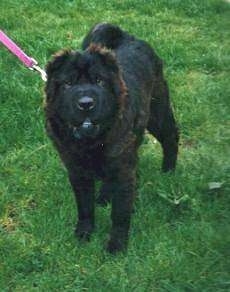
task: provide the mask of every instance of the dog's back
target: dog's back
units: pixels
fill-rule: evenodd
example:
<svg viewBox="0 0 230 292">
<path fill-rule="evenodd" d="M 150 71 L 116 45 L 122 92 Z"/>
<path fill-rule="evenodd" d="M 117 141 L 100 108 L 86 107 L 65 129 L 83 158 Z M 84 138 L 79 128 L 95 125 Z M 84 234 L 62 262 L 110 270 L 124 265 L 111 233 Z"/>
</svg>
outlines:
<svg viewBox="0 0 230 292">
<path fill-rule="evenodd" d="M 140 58 L 141 55 L 142 61 L 146 66 L 145 60 L 146 62 L 145 57 L 149 57 L 149 61 L 155 62 L 160 61 L 159 57 L 155 54 L 154 50 L 150 47 L 148 43 L 142 40 L 136 38 L 125 31 L 124 31 L 119 27 L 115 25 L 108 23 L 99 23 L 94 26 L 89 32 L 84 39 L 82 45 L 82 49 L 85 50 L 89 47 L 91 43 L 106 47 L 106 48 L 110 49 L 115 52 L 116 56 L 118 60 L 122 57 L 120 55 L 124 56 L 124 53 L 127 52 L 126 58 L 135 56 Z M 132 59 L 133 63 L 136 59 Z M 122 65 L 122 59 L 120 61 L 121 65 Z"/>
</svg>

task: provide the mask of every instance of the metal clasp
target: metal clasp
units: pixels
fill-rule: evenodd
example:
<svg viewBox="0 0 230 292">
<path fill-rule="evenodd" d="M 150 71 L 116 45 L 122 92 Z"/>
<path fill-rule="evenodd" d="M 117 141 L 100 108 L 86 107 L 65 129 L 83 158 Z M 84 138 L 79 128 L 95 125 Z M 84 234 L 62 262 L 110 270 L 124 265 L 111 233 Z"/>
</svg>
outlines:
<svg viewBox="0 0 230 292">
<path fill-rule="evenodd" d="M 32 69 L 38 72 L 41 76 L 42 80 L 46 82 L 47 80 L 47 75 L 45 71 L 46 70 L 44 70 L 41 68 L 36 64 L 34 65 L 33 65 Z"/>
<path fill-rule="evenodd" d="M 42 80 L 46 82 L 47 80 L 47 75 L 45 71 L 46 70 L 44 70 L 39 66 L 37 61 L 33 58 L 31 58 L 31 59 L 34 64 L 30 67 L 28 68 L 33 71 L 37 71 L 41 76 Z"/>
</svg>

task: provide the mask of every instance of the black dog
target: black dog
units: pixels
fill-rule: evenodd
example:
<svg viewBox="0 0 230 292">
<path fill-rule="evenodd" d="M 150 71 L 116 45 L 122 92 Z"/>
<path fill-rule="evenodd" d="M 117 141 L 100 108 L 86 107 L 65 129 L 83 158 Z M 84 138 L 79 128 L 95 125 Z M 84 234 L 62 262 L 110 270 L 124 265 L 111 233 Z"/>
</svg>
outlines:
<svg viewBox="0 0 230 292">
<path fill-rule="evenodd" d="M 89 33 L 83 42 L 83 52 L 63 51 L 56 55 L 52 61 L 48 63 L 47 68 L 48 79 L 46 89 L 47 96 L 45 109 L 47 131 L 59 153 L 68 171 L 70 181 L 75 194 L 78 208 L 78 222 L 76 228 L 76 233 L 79 238 L 88 240 L 94 227 L 95 179 L 98 178 L 102 180 L 102 188 L 97 201 L 102 205 L 112 200 L 112 227 L 107 250 L 113 253 L 127 248 L 129 226 L 135 190 L 137 151 L 146 128 L 155 136 L 162 145 L 164 158 L 162 167 L 163 171 L 174 170 L 176 162 L 178 149 L 178 132 L 170 105 L 168 88 L 162 72 L 162 62 L 152 49 L 146 42 L 139 40 L 111 24 L 98 24 Z"/>
</svg>

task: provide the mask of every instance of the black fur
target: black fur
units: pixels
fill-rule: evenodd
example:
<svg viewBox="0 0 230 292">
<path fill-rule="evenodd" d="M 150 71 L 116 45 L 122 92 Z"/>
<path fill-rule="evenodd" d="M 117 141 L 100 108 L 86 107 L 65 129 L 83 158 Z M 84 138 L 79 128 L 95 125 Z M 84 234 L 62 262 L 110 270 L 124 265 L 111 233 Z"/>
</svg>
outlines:
<svg viewBox="0 0 230 292">
<path fill-rule="evenodd" d="M 46 88 L 47 100 L 46 109 L 47 131 L 67 168 L 78 206 L 78 221 L 76 229 L 76 233 L 79 238 L 89 239 L 94 227 L 95 178 L 102 179 L 102 186 L 100 195 L 97 201 L 102 205 L 112 200 L 112 228 L 107 250 L 112 253 L 126 249 L 128 240 L 128 234 L 135 190 L 136 176 L 137 151 L 142 140 L 145 129 L 155 136 L 161 144 L 163 149 L 163 171 L 173 170 L 175 168 L 178 149 L 178 133 L 169 100 L 169 94 L 167 84 L 163 77 L 162 62 L 152 49 L 146 42 L 139 40 L 111 24 L 97 24 L 83 40 L 83 52 L 67 51 L 59 53 L 47 66 L 48 81 Z"/>
</svg>

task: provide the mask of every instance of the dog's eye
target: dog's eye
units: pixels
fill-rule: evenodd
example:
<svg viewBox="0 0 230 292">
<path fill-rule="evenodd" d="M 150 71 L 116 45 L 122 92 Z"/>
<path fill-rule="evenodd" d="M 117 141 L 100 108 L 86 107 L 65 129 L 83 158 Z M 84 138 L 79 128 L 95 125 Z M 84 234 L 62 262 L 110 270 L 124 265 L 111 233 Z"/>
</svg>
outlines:
<svg viewBox="0 0 230 292">
<path fill-rule="evenodd" d="M 64 84 L 64 88 L 67 89 L 68 89 L 72 86 L 72 82 L 70 81 L 66 81 Z"/>
<path fill-rule="evenodd" d="M 103 86 L 104 85 L 104 81 L 100 78 L 98 77 L 96 78 L 96 82 L 99 86 Z"/>
</svg>

